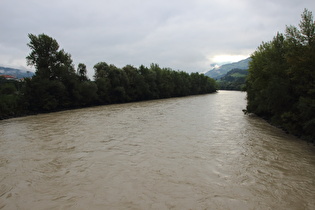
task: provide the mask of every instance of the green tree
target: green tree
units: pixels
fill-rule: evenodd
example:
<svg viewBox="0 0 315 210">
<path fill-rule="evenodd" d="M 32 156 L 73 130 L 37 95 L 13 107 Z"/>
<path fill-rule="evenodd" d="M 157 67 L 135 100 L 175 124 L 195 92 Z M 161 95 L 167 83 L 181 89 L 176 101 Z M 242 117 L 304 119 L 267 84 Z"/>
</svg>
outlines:
<svg viewBox="0 0 315 210">
<path fill-rule="evenodd" d="M 248 111 L 255 110 L 256 114 L 268 116 L 273 116 L 289 108 L 288 106 L 290 101 L 289 92 L 289 83 L 287 73 L 288 65 L 285 57 L 288 50 L 286 44 L 283 34 L 278 33 L 271 42 L 264 43 L 258 47 L 258 49 L 252 56 L 252 60 L 249 67 L 249 74 L 247 86 L 249 88 L 247 92 L 248 94 Z"/>
<path fill-rule="evenodd" d="M 255 113 L 268 119 L 292 133 L 308 139 L 315 140 L 315 135 L 314 131 L 315 125 L 315 53 L 315 24 L 311 12 L 305 9 L 301 16 L 302 18 L 298 28 L 294 26 L 287 26 L 285 35 L 278 33 L 271 42 L 262 43 L 252 55 L 252 60 L 249 66 L 249 74 L 247 80 L 247 96 L 248 102 L 246 111 Z"/>
<path fill-rule="evenodd" d="M 36 69 L 35 75 L 32 79 L 27 81 L 24 93 L 24 97 L 31 111 L 50 111 L 70 107 L 77 106 L 80 97 L 78 87 L 79 80 L 75 73 L 74 66 L 72 63 L 71 55 L 67 53 L 63 50 L 59 50 L 59 45 L 56 40 L 44 34 L 37 35 L 29 34 L 30 41 L 27 45 L 31 48 L 31 53 L 26 57 L 28 65 L 33 65 Z"/>
<path fill-rule="evenodd" d="M 109 65 L 105 62 L 100 62 L 96 64 L 95 64 L 93 68 L 95 72 L 94 77 L 95 80 L 100 79 L 98 78 L 103 78 L 108 77 L 109 69 L 110 69 Z"/>
<path fill-rule="evenodd" d="M 150 68 L 150 69 L 142 65 L 139 68 L 139 73 L 143 76 L 144 80 L 144 98 L 147 99 L 157 99 L 159 96 L 158 88 L 156 82 L 156 72 Z"/>
<path fill-rule="evenodd" d="M 70 74 L 74 74 L 75 72 L 70 54 L 66 53 L 63 49 L 59 51 L 59 45 L 56 40 L 44 34 L 41 34 L 37 36 L 32 34 L 27 35 L 30 39 L 30 43 L 26 44 L 31 48 L 31 53 L 26 57 L 28 65 L 35 66 L 36 70 L 36 76 L 39 76 L 40 78 L 54 80 L 60 80 Z"/>
<path fill-rule="evenodd" d="M 81 63 L 78 64 L 77 73 L 78 77 L 79 75 L 79 79 L 82 83 L 82 81 L 88 81 L 87 74 L 87 69 L 85 64 Z"/>
<path fill-rule="evenodd" d="M 122 68 L 122 70 L 125 72 L 127 79 L 128 77 L 128 82 L 125 86 L 126 93 L 129 101 L 135 101 L 144 100 L 145 98 L 145 94 L 147 87 L 143 76 L 138 69 L 133 66 L 129 65 L 128 65 Z"/>
<path fill-rule="evenodd" d="M 126 74 L 123 70 L 116 67 L 116 66 L 112 64 L 109 66 L 109 70 L 107 76 L 107 77 L 109 80 L 111 85 L 110 94 L 110 98 L 113 103 L 119 103 L 128 102 L 128 98 L 127 96 L 125 87 L 127 87 L 129 82 Z"/>
<path fill-rule="evenodd" d="M 301 16 L 301 20 L 298 28 L 294 26 L 287 27 L 286 32 L 286 36 L 290 50 L 287 54 L 287 59 L 290 66 L 288 73 L 290 79 L 292 95 L 294 99 L 294 108 L 288 112 L 285 113 L 283 117 L 286 126 L 292 128 L 295 133 L 303 135 L 315 141 L 315 99 L 315 34 L 315 24 L 312 13 L 306 9 L 305 9 Z"/>
</svg>

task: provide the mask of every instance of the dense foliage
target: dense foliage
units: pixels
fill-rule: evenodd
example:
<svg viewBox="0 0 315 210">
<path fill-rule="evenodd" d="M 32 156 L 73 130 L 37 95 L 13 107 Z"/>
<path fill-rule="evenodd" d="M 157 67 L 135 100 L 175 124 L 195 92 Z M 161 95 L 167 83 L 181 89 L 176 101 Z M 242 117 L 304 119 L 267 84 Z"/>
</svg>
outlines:
<svg viewBox="0 0 315 210">
<path fill-rule="evenodd" d="M 315 24 L 311 11 L 305 10 L 301 16 L 302 18 L 298 28 L 294 26 L 287 26 L 285 35 L 278 33 L 271 42 L 262 43 L 252 55 L 249 70 L 249 74 L 247 82 L 247 96 L 248 100 L 247 111 L 266 118 L 275 124 L 280 126 L 289 132 L 307 139 L 314 142 L 315 136 Z"/>
<path fill-rule="evenodd" d="M 240 91 L 245 89 L 246 83 L 246 78 L 248 74 L 248 70 L 240 69 L 232 69 L 225 75 L 218 80 L 217 79 L 218 86 L 220 90 L 236 90 Z"/>
<path fill-rule="evenodd" d="M 36 70 L 35 75 L 31 78 L 26 78 L 24 82 L 10 81 L 3 80 L 0 85 L 0 119 L 23 114 L 46 112 L 72 108 L 115 103 L 120 103 L 145 100 L 184 96 L 198 94 L 211 93 L 216 91 L 216 84 L 214 80 L 202 74 L 196 73 L 189 74 L 182 71 L 174 71 L 169 68 L 161 68 L 156 64 L 152 64 L 149 68 L 142 65 L 138 68 L 128 65 L 122 68 L 102 62 L 97 63 L 94 67 L 95 72 L 94 81 L 90 81 L 86 75 L 87 72 L 85 64 L 80 63 L 76 71 L 72 61 L 71 56 L 63 50 L 59 50 L 59 46 L 56 40 L 44 34 L 37 35 L 29 34 L 30 42 L 28 45 L 32 51 L 26 58 L 29 65 L 35 66 Z"/>
<path fill-rule="evenodd" d="M 3 77 L 0 76 L 0 119 L 2 118 L 6 118 L 12 116 L 19 115 L 23 112 L 20 101 L 20 96 L 19 92 L 22 88 L 22 83 L 17 81 L 12 80 L 8 80 Z"/>
</svg>

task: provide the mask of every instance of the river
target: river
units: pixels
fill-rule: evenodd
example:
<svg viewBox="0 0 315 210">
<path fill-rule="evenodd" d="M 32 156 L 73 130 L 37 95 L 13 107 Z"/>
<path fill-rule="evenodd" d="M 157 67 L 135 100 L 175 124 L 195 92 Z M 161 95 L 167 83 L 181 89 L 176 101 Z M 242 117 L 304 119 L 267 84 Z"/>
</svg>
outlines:
<svg viewBox="0 0 315 210">
<path fill-rule="evenodd" d="M 246 92 L 220 91 L 213 94 L 88 108 L 10 119 L 0 121 L 0 209 L 160 209 L 315 209 L 315 151 L 314 146 L 285 133 L 254 116 L 244 115 L 242 111 L 246 106 Z"/>
</svg>

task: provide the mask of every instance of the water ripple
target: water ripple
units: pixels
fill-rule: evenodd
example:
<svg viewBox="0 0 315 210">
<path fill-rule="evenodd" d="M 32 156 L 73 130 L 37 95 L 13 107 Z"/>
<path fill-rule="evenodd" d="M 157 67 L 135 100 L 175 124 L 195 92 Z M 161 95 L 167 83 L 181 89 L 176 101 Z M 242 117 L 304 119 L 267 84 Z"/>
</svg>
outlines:
<svg viewBox="0 0 315 210">
<path fill-rule="evenodd" d="M 314 209 L 315 179 L 315 152 L 313 147 L 269 125 L 264 121 L 256 117 L 243 115 L 241 110 L 246 107 L 245 93 L 221 91 L 216 94 L 134 103 L 88 108 L 0 121 L 0 209 L 185 209 Z"/>
</svg>

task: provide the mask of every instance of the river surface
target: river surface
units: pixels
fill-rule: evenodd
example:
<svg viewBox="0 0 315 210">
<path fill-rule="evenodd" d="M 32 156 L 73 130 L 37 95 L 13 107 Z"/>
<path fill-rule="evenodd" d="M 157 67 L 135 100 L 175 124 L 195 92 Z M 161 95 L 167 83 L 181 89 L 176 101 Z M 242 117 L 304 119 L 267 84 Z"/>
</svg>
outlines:
<svg viewBox="0 0 315 210">
<path fill-rule="evenodd" d="M 246 106 L 245 93 L 239 92 L 219 91 L 218 93 L 180 98 L 95 107 L 12 119 L 0 121 L 0 209 L 160 209 L 315 209 L 315 151 L 314 146 L 289 135 L 254 116 L 244 115 L 242 111 Z"/>
</svg>

